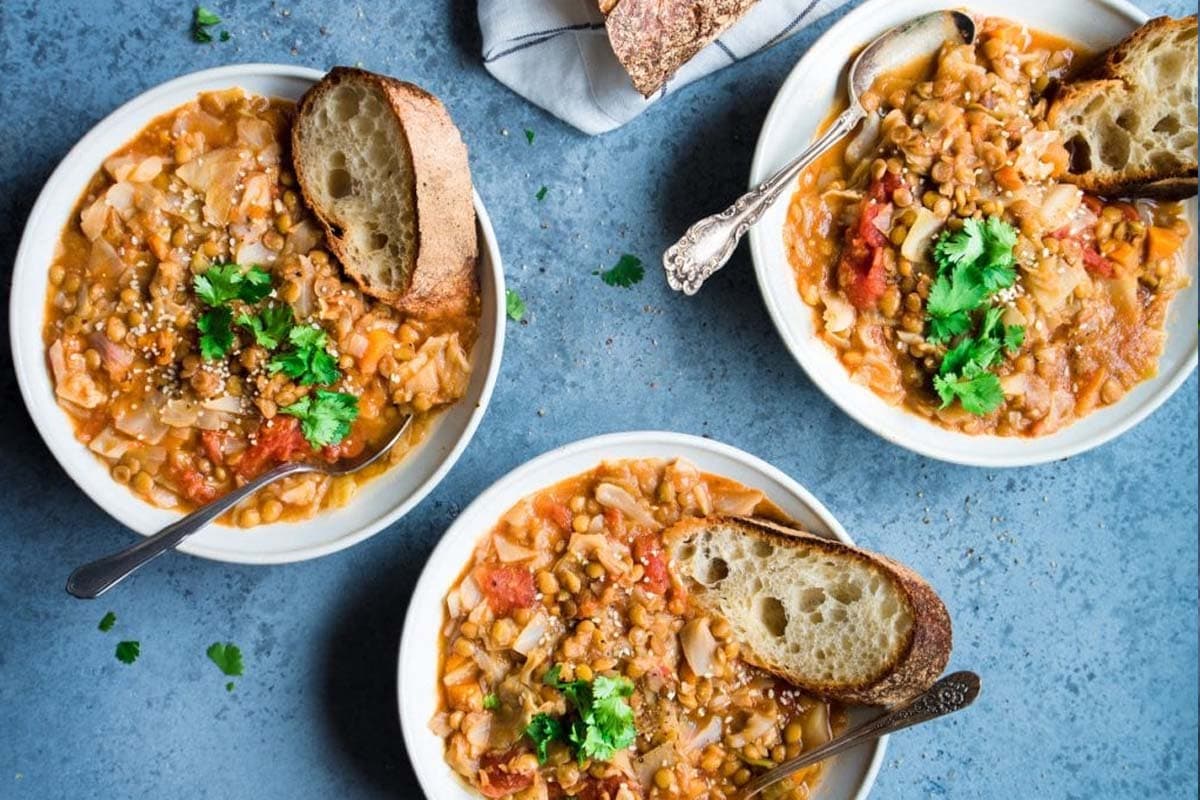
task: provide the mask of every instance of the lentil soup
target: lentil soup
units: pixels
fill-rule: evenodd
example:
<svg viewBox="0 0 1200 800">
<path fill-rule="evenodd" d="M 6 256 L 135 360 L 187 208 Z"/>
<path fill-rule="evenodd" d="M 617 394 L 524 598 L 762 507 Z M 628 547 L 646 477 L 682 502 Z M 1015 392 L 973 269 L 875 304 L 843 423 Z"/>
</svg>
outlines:
<svg viewBox="0 0 1200 800">
<path fill-rule="evenodd" d="M 1132 387 L 1156 373 L 1171 298 L 1189 282 L 1183 267 L 1183 244 L 1190 232 L 1181 204 L 1090 196 L 1063 180 L 1071 156 L 1060 134 L 1046 123 L 1047 107 L 1057 84 L 1077 68 L 1082 54 L 1068 42 L 1002 19 L 983 19 L 976 45 L 947 46 L 935 57 L 882 76 L 861 99 L 870 114 L 860 130 L 805 170 L 789 206 L 783 237 L 801 297 L 813 309 L 817 332 L 836 352 L 852 379 L 886 399 L 942 426 L 970 434 L 1037 436 L 1053 433 L 1098 408 L 1119 401 Z"/>
<path fill-rule="evenodd" d="M 485 797 L 621 800 L 678 797 L 730 798 L 755 775 L 825 741 L 844 726 L 844 712 L 741 660 L 728 623 L 694 609 L 665 555 L 663 531 L 683 517 L 733 513 L 786 521 L 784 514 L 759 491 L 699 470 L 686 460 L 615 460 L 524 498 L 478 543 L 470 563 L 447 595 L 439 679 L 442 703 L 430 726 L 445 742 L 447 763 Z M 768 797 L 807 799 L 821 775 L 819 764 L 768 791 Z M 606 702 L 604 719 L 592 709 Z"/>
<path fill-rule="evenodd" d="M 347 477 L 293 476 L 261 490 L 222 519 L 241 526 L 303 518 L 349 502 L 360 484 L 402 459 L 421 439 L 436 413 L 466 393 L 479 303 L 461 318 L 415 319 L 361 293 L 326 250 L 322 230 L 306 210 L 290 170 L 289 141 L 295 103 L 230 90 L 206 93 L 151 122 L 138 136 L 107 159 L 86 188 L 62 232 L 50 270 L 43 336 L 58 403 L 74 422 L 76 437 L 107 465 L 114 480 L 158 507 L 189 511 L 287 459 L 350 459 L 385 442 L 409 414 L 414 424 L 382 463 Z"/>
</svg>

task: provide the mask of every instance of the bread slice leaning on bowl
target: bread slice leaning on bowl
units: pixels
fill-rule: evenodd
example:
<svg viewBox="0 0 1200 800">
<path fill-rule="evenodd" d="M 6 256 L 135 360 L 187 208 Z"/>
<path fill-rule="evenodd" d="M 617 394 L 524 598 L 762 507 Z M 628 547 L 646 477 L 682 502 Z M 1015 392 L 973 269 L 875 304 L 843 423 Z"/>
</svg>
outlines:
<svg viewBox="0 0 1200 800">
<path fill-rule="evenodd" d="M 681 579 L 693 603 L 728 622 L 746 660 L 810 692 L 836 700 L 874 705 L 893 705 L 909 699 L 929 688 L 947 666 L 952 644 L 951 622 L 945 606 L 930 585 L 909 568 L 878 554 L 762 520 L 733 517 L 690 518 L 677 523 L 665 535 L 673 573 Z"/>
<path fill-rule="evenodd" d="M 478 294 L 476 271 L 477 244 L 472 189 L 466 147 L 447 111 L 437 98 L 413 84 L 354 68 L 336 67 L 302 97 L 292 133 L 293 159 L 298 182 L 309 205 L 326 230 L 331 249 L 363 292 L 392 304 L 404 312 L 425 318 L 463 314 L 471 308 Z"/>
<path fill-rule="evenodd" d="M 1064 85 L 1048 111 L 1048 123 L 1061 132 L 1073 159 L 1066 179 L 1091 192 L 1108 196 L 1142 196 L 1177 200 L 1197 194 L 1197 16 L 1175 20 L 1166 16 L 1152 19 L 1112 49 L 1088 72 L 1088 79 Z"/>
</svg>

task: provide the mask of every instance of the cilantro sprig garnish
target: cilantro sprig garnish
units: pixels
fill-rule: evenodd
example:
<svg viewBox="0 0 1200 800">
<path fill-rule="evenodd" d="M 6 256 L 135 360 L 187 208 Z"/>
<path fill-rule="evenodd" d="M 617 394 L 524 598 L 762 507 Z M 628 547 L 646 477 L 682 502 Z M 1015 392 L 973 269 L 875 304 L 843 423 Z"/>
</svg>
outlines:
<svg viewBox="0 0 1200 800">
<path fill-rule="evenodd" d="M 115 652 L 115 656 L 118 661 L 127 665 L 131 665 L 137 660 L 140 655 L 140 642 L 136 641 L 121 641 L 116 645 Z"/>
<path fill-rule="evenodd" d="M 276 354 L 268 363 L 268 369 L 271 373 L 282 372 L 302 385 L 328 385 L 336 382 L 340 376 L 335 358 L 327 351 L 328 337 L 323 329 L 314 325 L 298 325 L 288 330 L 287 339 L 290 349 L 284 352 Z"/>
<path fill-rule="evenodd" d="M 525 303 L 519 294 L 515 290 L 509 289 L 505 289 L 506 313 L 509 318 L 515 322 L 519 322 L 523 319 L 527 309 Z"/>
<path fill-rule="evenodd" d="M 232 643 L 226 643 L 214 642 L 206 651 L 207 656 L 221 671 L 225 676 L 238 677 L 243 675 L 244 667 L 242 659 L 242 654 L 239 647 Z"/>
<path fill-rule="evenodd" d="M 1015 353 L 1023 344 L 1025 331 L 1022 326 L 1003 325 L 1003 308 L 986 305 L 996 292 L 1014 285 L 1016 278 L 1014 249 L 1018 232 L 998 217 L 990 217 L 984 221 L 969 218 L 958 232 L 944 232 L 934 246 L 933 255 L 939 274 L 930 289 L 926 304 L 929 326 L 927 341 L 936 344 L 955 342 L 945 353 L 933 382 L 944 409 L 956 400 L 970 413 L 982 416 L 991 413 L 1005 401 L 999 378 L 989 370 L 1000 360 L 1002 352 Z M 980 309 L 985 309 L 975 334 L 976 314 Z"/>
<path fill-rule="evenodd" d="M 627 253 L 620 256 L 619 260 L 612 268 L 598 273 L 605 284 L 616 287 L 629 288 L 643 279 L 644 275 L 644 269 L 642 261 L 635 256 Z"/>
<path fill-rule="evenodd" d="M 225 356 L 233 346 L 234 336 L 231 325 L 232 321 L 232 311 L 227 307 L 222 306 L 208 310 L 197 320 L 197 328 L 200 333 L 199 344 L 202 357 L 206 360 L 216 360 Z"/>
<path fill-rule="evenodd" d="M 358 417 L 358 398 L 351 394 L 318 389 L 290 405 L 279 409 L 280 413 L 287 414 L 299 419 L 302 434 L 315 449 L 341 442 L 349 434 L 352 424 Z"/>
<path fill-rule="evenodd" d="M 211 28 L 221 23 L 221 18 L 213 11 L 203 6 L 197 6 L 194 10 L 193 21 L 191 30 L 193 41 L 200 43 L 211 43 L 213 39 Z M 220 41 L 227 41 L 230 37 L 229 32 L 222 30 L 220 34 Z"/>
<path fill-rule="evenodd" d="M 555 665 L 544 675 L 543 682 L 562 692 L 573 711 L 561 719 L 545 714 L 534 715 L 524 732 L 533 743 L 540 763 L 546 763 L 548 745 L 555 740 L 565 741 L 572 749 L 580 763 L 586 760 L 610 761 L 618 751 L 629 747 L 637 739 L 633 711 L 628 701 L 633 691 L 633 683 L 626 678 L 598 675 L 591 681 L 577 680 L 564 682 L 559 679 L 561 665 Z"/>
<path fill-rule="evenodd" d="M 233 263 L 224 263 L 214 265 L 194 278 L 193 285 L 198 297 L 211 307 L 218 307 L 239 299 L 248 304 L 255 304 L 264 299 L 271 291 L 271 273 L 254 264 L 244 271 L 240 265 Z"/>
<path fill-rule="evenodd" d="M 543 201 L 547 195 L 548 191 L 548 186 L 542 185 L 535 195 L 536 200 L 539 202 Z"/>
<path fill-rule="evenodd" d="M 237 320 L 238 325 L 250 331 L 258 345 L 269 350 L 275 349 L 286 339 L 294 321 L 294 317 L 291 307 L 286 305 L 271 305 L 264 308 L 257 314 L 242 313 Z"/>
<path fill-rule="evenodd" d="M 117 617 L 114 612 L 108 611 L 102 618 L 98 624 L 98 630 L 102 632 L 108 632 L 116 625 Z"/>
</svg>

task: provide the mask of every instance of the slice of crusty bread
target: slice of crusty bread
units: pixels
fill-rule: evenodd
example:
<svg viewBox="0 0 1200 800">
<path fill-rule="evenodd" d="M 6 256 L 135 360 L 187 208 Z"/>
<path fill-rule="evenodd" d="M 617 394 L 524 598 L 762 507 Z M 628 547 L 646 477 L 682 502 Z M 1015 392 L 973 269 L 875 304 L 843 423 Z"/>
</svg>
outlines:
<svg viewBox="0 0 1200 800">
<path fill-rule="evenodd" d="M 347 272 L 365 292 L 416 316 L 437 316 L 462 313 L 471 307 L 477 293 L 475 266 L 477 247 L 472 188 L 465 144 L 445 108 L 434 96 L 411 84 L 358 69 L 336 67 L 302 97 L 293 131 L 293 160 L 298 181 L 308 203 L 325 228 L 332 249 Z"/>
<path fill-rule="evenodd" d="M 614 52 L 638 91 L 648 98 L 659 90 L 678 69 L 740 19 L 758 0 L 599 0 L 600 11 L 607 15 L 606 30 Z"/>
<path fill-rule="evenodd" d="M 1153 196 L 1171 200 L 1196 194 L 1197 156 L 1197 16 L 1175 20 L 1165 16 L 1151 20 L 1109 51 L 1089 74 L 1091 79 L 1065 85 L 1049 109 L 1048 122 L 1060 131 L 1072 156 L 1068 179 L 1088 191 L 1105 195 Z"/>
<path fill-rule="evenodd" d="M 949 615 L 935 591 L 917 574 L 888 558 L 837 542 L 765 521 L 728 517 L 682 520 L 665 535 L 674 573 L 682 578 L 692 600 L 708 612 L 726 618 L 747 660 L 810 692 L 843 701 L 882 705 L 900 703 L 927 689 L 942 672 L 949 658 L 952 638 Z"/>
</svg>

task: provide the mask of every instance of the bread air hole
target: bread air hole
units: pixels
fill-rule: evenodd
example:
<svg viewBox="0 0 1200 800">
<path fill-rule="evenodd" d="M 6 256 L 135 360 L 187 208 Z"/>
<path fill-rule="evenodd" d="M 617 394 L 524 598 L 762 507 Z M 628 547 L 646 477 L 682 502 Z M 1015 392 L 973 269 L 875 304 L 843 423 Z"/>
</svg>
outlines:
<svg viewBox="0 0 1200 800">
<path fill-rule="evenodd" d="M 754 555 L 762 558 L 766 558 L 774 554 L 774 548 L 769 542 L 762 540 L 756 540 L 752 546 L 752 551 Z"/>
<path fill-rule="evenodd" d="M 862 591 L 860 587 L 851 583 L 841 583 L 831 589 L 832 596 L 840 603 L 847 605 L 854 603 L 861 599 L 862 595 Z"/>
<path fill-rule="evenodd" d="M 1180 122 L 1178 117 L 1173 113 L 1165 116 L 1158 120 L 1153 128 L 1154 133 L 1174 134 L 1180 130 Z"/>
<path fill-rule="evenodd" d="M 1132 109 L 1123 110 L 1116 120 L 1116 124 L 1125 131 L 1134 132 L 1138 129 L 1140 121 L 1138 114 Z"/>
<path fill-rule="evenodd" d="M 701 579 L 706 586 L 714 586 L 718 584 L 728 576 L 729 572 L 729 567 L 726 561 L 720 558 L 713 558 L 705 564 L 704 574 Z"/>
<path fill-rule="evenodd" d="M 350 174 L 347 170 L 340 168 L 334 168 L 329 171 L 327 180 L 328 182 L 327 188 L 331 197 L 335 199 L 340 199 L 352 194 L 352 182 Z"/>
<path fill-rule="evenodd" d="M 377 232 L 372 232 L 369 238 L 369 245 L 371 250 L 374 251 L 383 249 L 388 245 L 389 237 L 385 234 Z"/>
<path fill-rule="evenodd" d="M 356 116 L 359 110 L 360 100 L 358 93 L 352 90 L 344 89 L 336 93 L 333 104 L 335 117 L 338 121 L 345 122 Z"/>
<path fill-rule="evenodd" d="M 788 620 L 786 612 L 782 603 L 778 598 L 767 596 L 759 604 L 759 617 L 765 629 L 773 636 L 777 638 L 783 638 L 786 629 Z"/>
<path fill-rule="evenodd" d="M 1105 122 L 1100 132 L 1101 136 L 1101 148 L 1100 157 L 1104 164 L 1113 169 L 1119 169 L 1128 163 L 1131 143 L 1129 135 L 1114 124 Z"/>
<path fill-rule="evenodd" d="M 824 590 L 818 587 L 811 587 L 803 590 L 800 596 L 799 605 L 800 610 L 806 613 L 814 611 L 823 604 L 826 598 Z"/>
<path fill-rule="evenodd" d="M 1072 174 L 1080 174 L 1088 172 L 1092 168 L 1091 148 L 1086 139 L 1081 134 L 1075 134 L 1065 145 L 1070 156 L 1070 165 L 1069 169 Z"/>
</svg>

